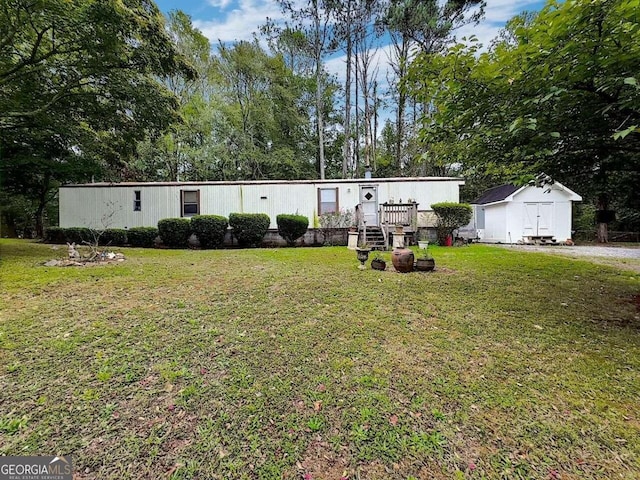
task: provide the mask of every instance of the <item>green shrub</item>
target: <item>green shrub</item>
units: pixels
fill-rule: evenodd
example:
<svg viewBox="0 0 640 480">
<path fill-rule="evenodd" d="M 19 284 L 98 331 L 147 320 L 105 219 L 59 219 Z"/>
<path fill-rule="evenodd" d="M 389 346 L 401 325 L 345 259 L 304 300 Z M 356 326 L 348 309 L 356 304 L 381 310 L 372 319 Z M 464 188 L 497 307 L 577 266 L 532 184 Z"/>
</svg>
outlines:
<svg viewBox="0 0 640 480">
<path fill-rule="evenodd" d="M 158 229 L 155 227 L 134 227 L 129 229 L 127 233 L 128 242 L 131 246 L 136 247 L 150 248 L 154 246 L 155 240 L 158 235 Z"/>
<path fill-rule="evenodd" d="M 191 228 L 194 234 L 197 236 L 202 248 L 214 248 L 222 246 L 228 225 L 228 221 L 226 217 L 214 215 L 198 215 L 191 217 Z"/>
<path fill-rule="evenodd" d="M 264 214 L 238 213 L 231 213 L 229 217 L 229 223 L 233 230 L 233 234 L 241 246 L 256 246 L 260 244 L 270 224 L 270 219 L 268 215 Z"/>
<path fill-rule="evenodd" d="M 295 214 L 281 214 L 277 216 L 278 234 L 284 238 L 289 246 L 293 246 L 297 240 L 305 234 L 308 228 L 309 222 L 308 218 L 304 216 Z"/>
<path fill-rule="evenodd" d="M 83 227 L 72 227 L 68 228 L 64 228 L 65 241 L 69 243 L 83 244 L 84 243 L 92 243 L 95 241 L 95 237 L 94 233 L 91 229 Z"/>
<path fill-rule="evenodd" d="M 438 241 L 440 245 L 444 245 L 448 236 L 453 234 L 454 230 L 459 228 L 468 224 L 472 216 L 472 208 L 469 204 L 449 202 L 442 202 L 430 205 L 437 217 L 437 225 Z"/>
<path fill-rule="evenodd" d="M 168 219 L 163 219 L 158 222 L 158 231 L 164 245 L 175 248 L 185 248 L 192 232 L 190 220 L 187 218 L 166 218 Z"/>
<path fill-rule="evenodd" d="M 99 240 L 99 244 L 105 246 L 122 246 L 126 243 L 127 231 L 123 229 L 106 229 L 101 233 Z"/>
<path fill-rule="evenodd" d="M 45 230 L 44 240 L 46 243 L 63 244 L 66 242 L 65 229 L 60 227 L 50 227 Z"/>
</svg>

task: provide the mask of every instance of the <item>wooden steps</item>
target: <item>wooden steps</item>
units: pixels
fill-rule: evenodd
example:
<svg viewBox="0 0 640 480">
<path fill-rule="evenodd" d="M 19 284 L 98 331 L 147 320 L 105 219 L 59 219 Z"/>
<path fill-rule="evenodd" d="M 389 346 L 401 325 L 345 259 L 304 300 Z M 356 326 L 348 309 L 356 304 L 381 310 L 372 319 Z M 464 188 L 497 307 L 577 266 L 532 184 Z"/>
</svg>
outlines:
<svg viewBox="0 0 640 480">
<path fill-rule="evenodd" d="M 366 239 L 364 240 L 372 250 L 386 250 L 387 246 L 385 243 L 384 235 L 380 227 L 373 226 L 371 227 L 367 227 L 366 232 Z M 363 232 L 360 232 L 362 236 Z"/>
</svg>

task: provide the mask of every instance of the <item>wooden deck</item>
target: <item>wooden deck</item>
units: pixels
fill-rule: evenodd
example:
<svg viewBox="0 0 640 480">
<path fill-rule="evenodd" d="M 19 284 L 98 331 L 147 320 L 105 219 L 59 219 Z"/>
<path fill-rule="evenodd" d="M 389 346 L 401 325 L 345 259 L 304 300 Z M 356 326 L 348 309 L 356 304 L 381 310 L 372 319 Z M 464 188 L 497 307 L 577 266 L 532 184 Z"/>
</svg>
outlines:
<svg viewBox="0 0 640 480">
<path fill-rule="evenodd" d="M 414 244 L 416 240 L 418 203 L 406 203 L 394 204 L 384 203 L 380 205 L 378 212 L 379 225 L 364 225 L 360 208 L 356 208 L 356 219 L 360 236 L 360 242 L 368 243 L 374 248 L 386 248 L 390 243 L 391 237 L 397 226 L 401 226 L 405 237 L 405 244 L 410 245 Z"/>
</svg>

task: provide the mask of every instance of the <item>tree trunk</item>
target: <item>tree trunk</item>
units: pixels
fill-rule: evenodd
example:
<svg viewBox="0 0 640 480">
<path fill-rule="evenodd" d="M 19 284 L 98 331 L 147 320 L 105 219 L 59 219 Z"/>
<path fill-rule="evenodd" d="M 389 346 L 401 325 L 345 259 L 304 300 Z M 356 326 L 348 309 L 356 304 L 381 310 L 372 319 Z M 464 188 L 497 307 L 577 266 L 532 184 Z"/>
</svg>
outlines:
<svg viewBox="0 0 640 480">
<path fill-rule="evenodd" d="M 316 105 L 317 125 L 318 135 L 319 157 L 319 171 L 321 180 L 325 180 L 324 136 L 323 134 L 324 126 L 323 119 L 322 96 L 323 91 L 322 86 L 322 62 L 321 53 L 322 47 L 321 42 L 319 2 L 316 0 L 314 2 L 314 22 L 316 38 L 315 52 L 316 74 Z"/>
<path fill-rule="evenodd" d="M 35 220 L 36 238 L 44 238 L 44 211 L 47 205 L 48 193 L 49 192 L 51 175 L 47 172 L 44 177 L 41 189 L 38 196 L 38 204 L 37 208 L 35 212 Z"/>
<path fill-rule="evenodd" d="M 373 159 L 374 171 L 377 170 L 377 141 L 378 119 L 378 110 L 379 106 L 378 95 L 378 87 L 377 80 L 374 81 L 373 96 L 373 126 L 372 149 L 372 157 Z"/>
<path fill-rule="evenodd" d="M 354 145 L 355 153 L 355 159 L 354 172 L 355 174 L 358 170 L 360 162 L 360 145 L 359 138 L 360 140 L 359 119 L 359 70 L 357 61 L 358 55 L 358 48 L 357 43 L 354 47 L 355 69 L 355 137 Z"/>
<path fill-rule="evenodd" d="M 404 166 L 402 161 L 403 153 L 404 125 L 405 108 L 407 100 L 407 96 L 402 88 L 398 88 L 398 101 L 396 117 L 396 157 L 398 174 L 401 175 Z M 395 48 L 398 53 L 398 59 L 397 74 L 399 79 L 403 79 L 406 73 L 408 58 L 408 52 L 409 42 L 405 34 L 401 34 L 400 46 Z"/>
<path fill-rule="evenodd" d="M 604 222 L 598 222 L 597 227 L 597 239 L 598 243 L 608 243 L 608 224 Z M 597 204 L 596 206 L 597 210 L 603 211 L 608 210 L 609 205 L 608 198 L 606 194 L 600 194 L 597 199 Z"/>
<path fill-rule="evenodd" d="M 344 126 L 344 140 L 343 153 L 342 178 L 347 178 L 351 154 L 351 149 L 350 138 L 351 134 L 350 130 L 351 112 L 351 74 L 352 42 L 351 35 L 347 35 L 346 54 L 346 69 L 345 92 L 345 103 Z"/>
</svg>

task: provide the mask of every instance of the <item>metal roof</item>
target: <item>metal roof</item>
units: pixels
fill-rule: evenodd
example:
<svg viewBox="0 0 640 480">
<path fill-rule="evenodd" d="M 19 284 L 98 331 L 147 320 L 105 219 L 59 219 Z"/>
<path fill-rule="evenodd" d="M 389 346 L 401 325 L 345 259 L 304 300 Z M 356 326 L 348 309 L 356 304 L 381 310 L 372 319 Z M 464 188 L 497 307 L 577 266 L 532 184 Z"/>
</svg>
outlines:
<svg viewBox="0 0 640 480">
<path fill-rule="evenodd" d="M 284 185 L 299 184 L 329 184 L 333 183 L 346 184 L 374 184 L 382 182 L 422 182 L 426 181 L 437 182 L 446 182 L 450 181 L 464 184 L 464 179 L 459 177 L 394 177 L 390 178 L 373 178 L 367 179 L 363 178 L 345 179 L 329 179 L 321 180 L 317 179 L 307 180 L 264 180 L 242 181 L 212 181 L 162 182 L 102 182 L 79 184 L 70 184 L 64 185 L 60 188 L 87 187 L 146 187 L 169 186 L 190 186 L 223 185 L 275 185 L 280 184 Z"/>
</svg>

